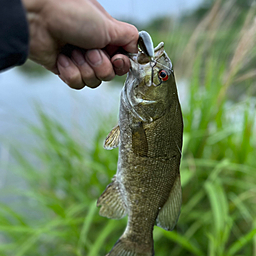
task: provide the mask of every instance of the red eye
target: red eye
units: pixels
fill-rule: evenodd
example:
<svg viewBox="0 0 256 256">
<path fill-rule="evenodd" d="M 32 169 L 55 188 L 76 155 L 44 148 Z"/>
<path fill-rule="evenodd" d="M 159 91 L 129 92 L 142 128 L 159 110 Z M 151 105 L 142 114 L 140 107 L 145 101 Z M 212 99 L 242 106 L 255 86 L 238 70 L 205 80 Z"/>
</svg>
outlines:
<svg viewBox="0 0 256 256">
<path fill-rule="evenodd" d="M 169 77 L 166 71 L 164 70 L 160 70 L 158 74 L 159 78 L 163 81 L 167 81 Z"/>
</svg>

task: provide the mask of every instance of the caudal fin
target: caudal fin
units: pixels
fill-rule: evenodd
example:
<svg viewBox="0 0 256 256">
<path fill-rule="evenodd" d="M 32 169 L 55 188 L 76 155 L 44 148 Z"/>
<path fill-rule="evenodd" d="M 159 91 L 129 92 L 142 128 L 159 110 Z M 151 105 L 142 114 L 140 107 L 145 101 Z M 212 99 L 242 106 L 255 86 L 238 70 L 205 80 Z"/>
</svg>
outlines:
<svg viewBox="0 0 256 256">
<path fill-rule="evenodd" d="M 136 242 L 133 242 L 126 238 L 122 238 L 122 236 L 116 243 L 112 249 L 106 256 L 154 256 L 153 242 L 153 240 L 151 244 L 140 244 Z"/>
</svg>

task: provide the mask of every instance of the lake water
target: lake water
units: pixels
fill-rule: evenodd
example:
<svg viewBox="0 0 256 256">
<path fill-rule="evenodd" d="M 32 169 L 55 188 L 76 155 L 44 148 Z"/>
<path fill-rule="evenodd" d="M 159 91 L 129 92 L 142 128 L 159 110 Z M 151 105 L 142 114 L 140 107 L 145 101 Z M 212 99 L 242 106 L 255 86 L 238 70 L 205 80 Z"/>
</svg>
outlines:
<svg viewBox="0 0 256 256">
<path fill-rule="evenodd" d="M 28 128 L 28 124 L 39 124 L 37 110 L 37 106 L 49 115 L 65 126 L 74 136 L 88 146 L 92 145 L 93 137 L 103 121 L 110 131 L 114 123 L 109 123 L 108 116 L 117 116 L 119 105 L 119 98 L 121 86 L 111 82 L 105 83 L 96 89 L 85 88 L 79 91 L 71 89 L 56 76 L 50 73 L 42 77 L 30 77 L 25 75 L 16 68 L 15 68 L 0 74 L 0 171 L 0 188 L 5 187 L 9 183 L 19 183 L 18 179 L 15 178 L 15 174 L 11 173 L 9 165 L 11 157 L 9 153 L 10 145 L 22 148 L 34 142 L 34 136 Z"/>
<path fill-rule="evenodd" d="M 58 120 L 60 122 L 67 126 L 76 123 L 83 126 L 90 133 L 94 131 L 100 120 L 102 115 L 106 116 L 112 113 L 117 115 L 119 102 L 119 96 L 121 87 L 110 82 L 106 83 L 96 89 L 85 88 L 79 91 L 71 89 L 66 85 L 56 76 L 50 73 L 42 77 L 29 77 L 16 69 L 11 70 L 0 74 L 0 138 L 6 140 L 16 138 L 20 138 L 25 121 L 20 119 L 25 119 L 33 123 L 37 122 L 36 106 L 39 105 L 42 110 Z"/>
</svg>

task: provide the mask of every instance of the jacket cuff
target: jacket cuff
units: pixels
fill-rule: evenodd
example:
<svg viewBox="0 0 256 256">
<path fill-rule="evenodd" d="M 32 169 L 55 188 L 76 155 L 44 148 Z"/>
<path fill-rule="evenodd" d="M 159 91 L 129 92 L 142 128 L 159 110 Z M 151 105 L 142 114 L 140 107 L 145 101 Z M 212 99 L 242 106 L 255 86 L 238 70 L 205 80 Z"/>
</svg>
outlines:
<svg viewBox="0 0 256 256">
<path fill-rule="evenodd" d="M 26 17 L 26 13 L 24 8 L 20 0 L 4 0 L 1 5 L 0 12 L 0 61 L 0 71 L 14 66 L 23 64 L 26 60 L 28 56 L 29 48 L 29 34 L 28 23 Z"/>
</svg>

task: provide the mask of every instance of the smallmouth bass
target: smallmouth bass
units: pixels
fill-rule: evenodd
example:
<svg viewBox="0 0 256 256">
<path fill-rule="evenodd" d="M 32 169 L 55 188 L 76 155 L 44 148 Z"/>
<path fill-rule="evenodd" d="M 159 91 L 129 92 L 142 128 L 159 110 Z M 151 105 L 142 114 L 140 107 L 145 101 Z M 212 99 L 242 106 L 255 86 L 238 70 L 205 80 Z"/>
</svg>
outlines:
<svg viewBox="0 0 256 256">
<path fill-rule="evenodd" d="M 172 230 L 179 218 L 182 198 L 179 167 L 181 158 L 183 125 L 182 115 L 171 61 L 164 49 L 164 43 L 160 43 L 157 47 L 147 51 L 146 47 L 131 59 L 131 68 L 129 72 L 121 94 L 118 126 L 114 127 L 106 139 L 104 147 L 110 149 L 119 146 L 119 155 L 117 169 L 117 173 L 98 200 L 97 206 L 101 206 L 100 215 L 110 218 L 119 219 L 128 214 L 128 223 L 124 232 L 107 256 L 154 256 L 153 229 L 155 224 L 166 230 Z"/>
</svg>

